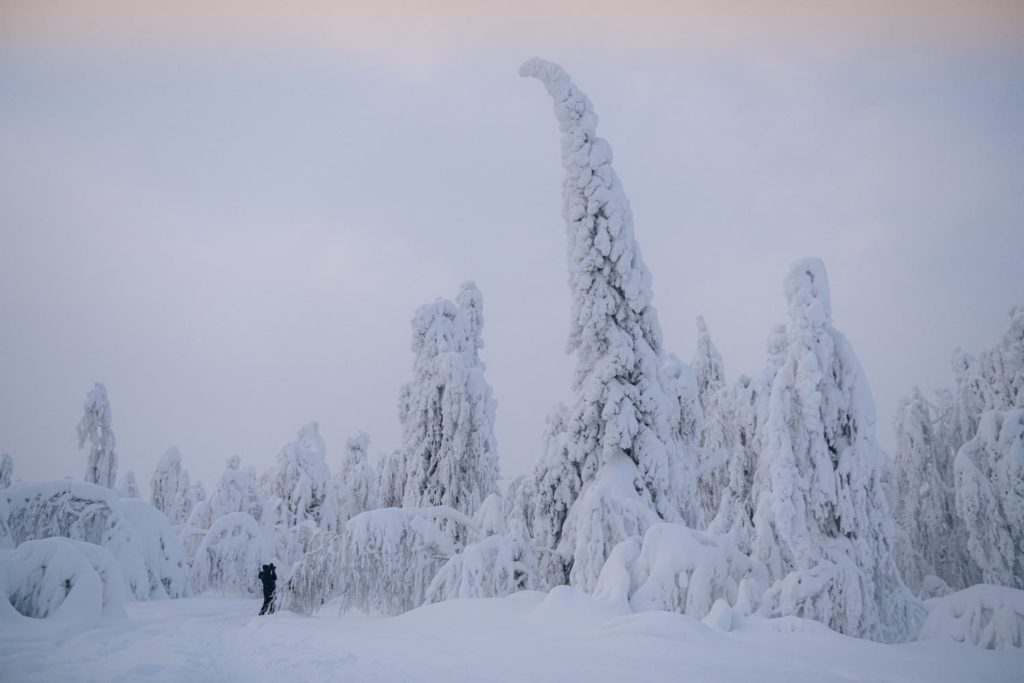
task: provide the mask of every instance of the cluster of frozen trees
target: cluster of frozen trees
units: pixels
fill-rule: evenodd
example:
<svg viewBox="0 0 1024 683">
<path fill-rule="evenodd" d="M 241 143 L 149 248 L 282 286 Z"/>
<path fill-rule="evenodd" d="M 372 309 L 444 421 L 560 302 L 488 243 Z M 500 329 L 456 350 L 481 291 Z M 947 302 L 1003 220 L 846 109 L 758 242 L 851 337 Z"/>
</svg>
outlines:
<svg viewBox="0 0 1024 683">
<path fill-rule="evenodd" d="M 900 402 L 895 421 L 897 443 L 894 455 L 891 491 L 895 513 L 909 540 L 910 548 L 900 556 L 905 573 L 937 595 L 981 582 L 1024 589 L 1024 306 L 1011 311 L 1009 328 L 994 346 L 973 356 L 956 349 L 952 363 L 956 385 L 955 390 L 939 390 L 931 401 L 917 388 Z"/>
<path fill-rule="evenodd" d="M 789 319 L 769 332 L 764 369 L 730 382 L 705 320 L 697 318 L 696 354 L 689 366 L 664 347 L 649 272 L 635 238 L 631 210 L 589 100 L 558 65 L 530 59 L 520 73 L 540 80 L 552 98 L 562 138 L 563 200 L 572 306 L 568 348 L 576 362 L 571 401 L 550 411 L 536 467 L 501 489 L 494 427 L 496 403 L 485 377 L 482 294 L 473 283 L 416 310 L 412 320 L 412 378 L 399 391 L 401 446 L 372 463 L 366 433 L 349 437 L 334 471 L 316 421 L 303 425 L 262 474 L 233 456 L 210 494 L 186 472 L 178 449 L 167 449 L 150 481 L 150 503 L 142 500 L 132 471 L 116 487 L 117 459 L 106 390 L 99 383 L 89 392 L 77 433 L 88 454 L 86 482 L 11 483 L 12 460 L 0 455 L 0 571 L 12 608 L 38 617 L 58 614 L 63 601 L 91 602 L 95 614 L 118 613 L 123 595 L 144 599 L 216 591 L 250 596 L 260 588 L 255 571 L 264 562 L 278 565 L 280 606 L 308 615 L 332 599 L 344 607 L 392 615 L 431 602 L 462 597 L 493 597 L 567 584 L 639 610 L 670 609 L 723 626 L 751 614 L 811 618 L 845 634 L 889 642 L 942 633 L 990 647 L 1020 646 L 1024 620 L 1024 516 L 1024 309 L 1014 310 L 1006 336 L 976 357 L 956 352 L 956 387 L 929 400 L 917 389 L 899 405 L 893 459 L 880 450 L 871 392 L 852 345 L 833 324 L 831 295 L 824 263 L 811 257 L 794 263 L 783 284 Z"/>
</svg>

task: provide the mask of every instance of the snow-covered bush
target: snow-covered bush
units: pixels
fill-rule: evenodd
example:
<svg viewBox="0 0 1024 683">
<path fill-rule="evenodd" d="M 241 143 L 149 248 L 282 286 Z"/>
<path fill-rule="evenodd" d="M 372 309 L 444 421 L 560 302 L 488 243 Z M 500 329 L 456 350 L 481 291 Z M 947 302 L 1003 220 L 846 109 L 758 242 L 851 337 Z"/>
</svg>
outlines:
<svg viewBox="0 0 1024 683">
<path fill-rule="evenodd" d="M 790 316 L 788 353 L 773 382 L 754 484 L 754 552 L 766 565 L 774 587 L 765 601 L 772 616 L 799 615 L 818 620 L 845 634 L 887 641 L 905 640 L 916 634 L 923 609 L 904 585 L 892 556 L 896 529 L 882 485 L 883 459 L 876 441 L 874 406 L 861 366 L 845 337 L 832 326 L 830 292 L 823 262 L 807 258 L 795 264 L 784 282 Z"/>
<path fill-rule="evenodd" d="M 234 512 L 215 520 L 195 552 L 190 575 L 191 591 L 198 594 L 210 590 L 227 594 L 252 595 L 259 593 L 261 585 L 257 575 L 262 564 L 272 561 L 270 551 L 265 545 L 258 522 L 245 512 Z"/>
<path fill-rule="evenodd" d="M 83 407 L 84 413 L 77 428 L 80 449 L 88 444 L 89 452 L 85 478 L 86 482 L 111 488 L 115 486 L 117 471 L 117 457 L 115 451 L 115 439 L 111 426 L 112 419 L 110 406 L 104 384 L 96 383 L 88 393 Z"/>
<path fill-rule="evenodd" d="M 9 488 L 12 482 L 14 464 L 13 459 L 8 453 L 0 454 L 0 489 L 4 489 Z"/>
<path fill-rule="evenodd" d="M 187 592 L 187 567 L 184 550 L 177 534 L 165 516 L 158 510 L 138 497 L 120 500 L 119 512 L 125 519 L 130 532 L 127 536 L 115 534 L 106 545 L 120 561 L 131 593 L 138 599 L 182 598 Z"/>
<path fill-rule="evenodd" d="M 465 283 L 459 292 L 458 305 L 444 298 L 418 308 L 412 320 L 413 380 L 402 389 L 400 411 L 403 433 L 402 450 L 406 477 L 403 489 L 403 505 L 411 507 L 447 506 L 471 516 L 487 496 L 497 491 L 498 465 L 494 432 L 495 403 L 484 375 L 484 366 L 477 353 L 481 347 L 482 301 L 479 291 L 473 283 Z M 442 527 L 458 545 L 467 539 L 458 537 L 458 530 L 443 522 Z"/>
<path fill-rule="evenodd" d="M 104 546 L 117 558 L 127 586 L 136 599 L 181 597 L 185 590 L 183 549 L 163 514 L 140 499 L 122 499 L 110 488 L 69 480 L 44 482 L 21 482 L 5 492 L 8 508 L 7 522 L 15 543 L 59 536 Z"/>
<path fill-rule="evenodd" d="M 491 535 L 468 545 L 441 567 L 426 590 L 425 602 L 438 602 L 451 599 L 501 597 L 522 590 L 533 589 L 530 564 L 525 559 L 528 553 L 521 541 L 505 535 Z"/>
<path fill-rule="evenodd" d="M 405 460 L 400 450 L 396 449 L 382 457 L 377 468 L 377 475 L 376 502 L 379 507 L 397 507 L 402 505 L 404 497 L 404 490 L 406 477 Z"/>
<path fill-rule="evenodd" d="M 337 595 L 344 582 L 341 575 L 342 561 L 342 537 L 338 534 L 322 531 L 310 539 L 309 547 L 303 556 L 292 566 L 287 580 L 282 582 L 277 592 L 277 605 L 279 609 L 290 610 L 300 614 L 311 615 L 329 599 Z"/>
<path fill-rule="evenodd" d="M 981 416 L 976 437 L 966 443 L 957 454 L 954 465 L 957 509 L 966 529 L 967 547 L 985 582 L 1024 589 L 1024 408 L 1005 411 L 989 410 Z"/>
<path fill-rule="evenodd" d="M 736 548 L 728 537 L 693 530 L 679 524 L 659 523 L 650 527 L 641 541 L 639 537 L 630 538 L 616 546 L 602 570 L 594 594 L 606 599 L 627 601 L 635 611 L 663 610 L 679 612 L 700 619 L 708 615 L 717 600 L 723 599 L 747 614 L 758 605 L 748 602 L 761 591 L 748 589 L 752 586 L 763 588 L 767 581 L 766 571 L 760 564 Z"/>
<path fill-rule="evenodd" d="M 571 581 L 591 588 L 609 552 L 619 542 L 644 531 L 649 521 L 680 519 L 680 500 L 688 486 L 676 478 L 681 470 L 672 461 L 681 454 L 671 435 L 669 398 L 662 376 L 663 353 L 660 325 L 652 300 L 651 277 L 635 240 L 630 205 L 612 165 L 612 147 L 596 134 L 597 117 L 589 100 L 559 65 L 533 58 L 521 66 L 519 75 L 540 79 L 552 99 L 562 136 L 563 213 L 568 241 L 568 261 L 572 308 L 568 350 L 576 353 L 575 398 L 565 417 L 565 430 L 544 455 L 535 472 L 536 490 L 541 506 L 531 524 L 539 543 L 555 540 L 562 553 L 572 557 Z M 587 489 L 599 481 L 601 490 L 587 496 Z"/>
<path fill-rule="evenodd" d="M 340 578 L 343 582 L 342 609 L 356 608 L 368 612 L 396 615 L 424 604 L 429 585 L 438 571 L 456 551 L 451 537 L 439 528 L 438 519 L 463 526 L 462 537 L 466 537 L 473 525 L 471 520 L 451 508 L 435 507 L 431 508 L 386 508 L 365 512 L 351 519 L 345 526 L 340 553 Z"/>
<path fill-rule="evenodd" d="M 175 446 L 167 449 L 159 461 L 151 481 L 151 501 L 154 507 L 164 513 L 174 526 L 184 525 L 192 509 L 193 504 L 189 473 L 182 467 L 180 451 Z"/>
<path fill-rule="evenodd" d="M 926 601 L 928 616 L 921 628 L 920 639 L 945 639 L 989 649 L 1024 648 L 1024 591 L 1008 587 L 979 584 L 946 596 Z"/>
<path fill-rule="evenodd" d="M 104 617 L 124 616 L 125 584 L 118 563 L 109 551 L 97 545 L 64 538 L 49 538 L 24 542 L 15 550 L 0 554 L 0 586 L 3 590 L 3 595 L 18 612 L 28 617 L 94 622 Z"/>
</svg>

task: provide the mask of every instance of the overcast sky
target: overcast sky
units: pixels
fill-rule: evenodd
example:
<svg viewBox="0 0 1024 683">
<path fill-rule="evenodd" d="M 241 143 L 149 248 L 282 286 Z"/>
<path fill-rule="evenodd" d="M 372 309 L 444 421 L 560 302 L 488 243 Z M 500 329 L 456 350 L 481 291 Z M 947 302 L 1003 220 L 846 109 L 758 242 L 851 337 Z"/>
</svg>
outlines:
<svg viewBox="0 0 1024 683">
<path fill-rule="evenodd" d="M 835 325 L 848 335 L 866 370 L 877 402 L 881 442 L 890 446 L 895 402 L 916 383 L 928 390 L 950 384 L 949 358 L 955 345 L 977 351 L 1002 334 L 1011 305 L 1024 302 L 1024 17 L 1020 2 L 694 3 L 683 2 L 59 3 L 0 0 L 0 449 L 15 456 L 15 478 L 82 477 L 86 462 L 74 435 L 86 392 L 96 380 L 107 384 L 122 471 L 134 469 L 144 489 L 163 450 L 177 444 L 190 471 L 212 486 L 232 453 L 262 470 L 305 421 L 318 420 L 334 467 L 349 433 L 368 431 L 374 459 L 398 445 L 397 390 L 410 377 L 409 322 L 416 305 L 454 295 L 461 281 L 475 279 L 484 294 L 487 376 L 496 394 L 499 453 L 506 476 L 528 471 L 538 456 L 544 416 L 555 402 L 567 400 L 573 360 L 565 354 L 569 312 L 557 125 L 542 86 L 515 76 L 521 60 L 537 55 L 562 63 L 595 104 L 635 215 L 635 233 L 654 278 L 655 297 L 668 349 L 688 360 L 695 346 L 695 316 L 704 314 L 731 378 L 760 371 L 770 325 L 786 321 L 781 279 L 795 258 L 820 255 L 830 271 Z"/>
</svg>

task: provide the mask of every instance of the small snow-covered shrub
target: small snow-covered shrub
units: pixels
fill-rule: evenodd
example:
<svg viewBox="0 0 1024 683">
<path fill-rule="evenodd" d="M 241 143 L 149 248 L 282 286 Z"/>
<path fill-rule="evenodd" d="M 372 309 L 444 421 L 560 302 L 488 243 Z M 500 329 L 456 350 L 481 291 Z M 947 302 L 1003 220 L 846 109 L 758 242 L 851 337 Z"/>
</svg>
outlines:
<svg viewBox="0 0 1024 683">
<path fill-rule="evenodd" d="M 257 576 L 261 565 L 269 560 L 270 553 L 265 547 L 259 524 L 246 512 L 234 512 L 215 521 L 196 551 L 191 571 L 190 580 L 192 591 L 198 593 L 209 590 L 246 595 L 258 594 L 262 587 Z"/>
<path fill-rule="evenodd" d="M 61 538 L 49 538 L 24 542 L 16 549 L 0 555 L 0 578 L 3 582 L 4 596 L 17 611 L 26 616 L 41 618 L 53 617 L 81 621 L 95 621 L 105 616 L 124 616 L 125 586 L 118 563 L 109 551 L 97 545 Z"/>
<path fill-rule="evenodd" d="M 740 586 L 758 585 L 763 586 L 767 583 L 767 573 L 761 565 L 737 549 L 730 537 L 696 531 L 678 524 L 660 523 L 652 526 L 640 540 L 637 536 L 622 542 L 612 552 L 602 571 L 595 590 L 596 594 L 607 599 L 626 599 L 635 611 L 672 610 L 698 618 L 706 617 L 716 601 L 723 598 L 733 605 L 749 601 L 751 591 Z"/>
<path fill-rule="evenodd" d="M 474 525 L 471 520 L 453 509 L 444 507 L 428 508 L 387 508 L 365 512 L 349 520 L 343 532 L 340 576 L 344 583 L 342 609 L 355 607 L 364 611 L 395 615 L 422 605 L 432 579 L 454 553 L 454 546 L 450 536 L 441 530 L 438 521 L 445 520 L 449 529 L 456 525 L 471 529 Z"/>
<path fill-rule="evenodd" d="M 1024 648 L 1024 590 L 984 584 L 979 584 L 946 596 L 926 601 L 928 616 L 921 629 L 920 639 L 940 638 L 969 644 L 988 649 Z"/>
</svg>

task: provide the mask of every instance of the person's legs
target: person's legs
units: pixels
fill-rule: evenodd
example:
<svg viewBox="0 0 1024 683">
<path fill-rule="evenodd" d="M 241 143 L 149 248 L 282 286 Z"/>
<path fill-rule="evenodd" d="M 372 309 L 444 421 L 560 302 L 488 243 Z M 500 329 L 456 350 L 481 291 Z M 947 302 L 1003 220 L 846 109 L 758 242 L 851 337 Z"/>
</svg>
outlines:
<svg viewBox="0 0 1024 683">
<path fill-rule="evenodd" d="M 264 599 L 259 615 L 264 615 L 268 613 L 268 609 L 272 613 L 271 597 L 267 595 L 264 595 Z"/>
</svg>

